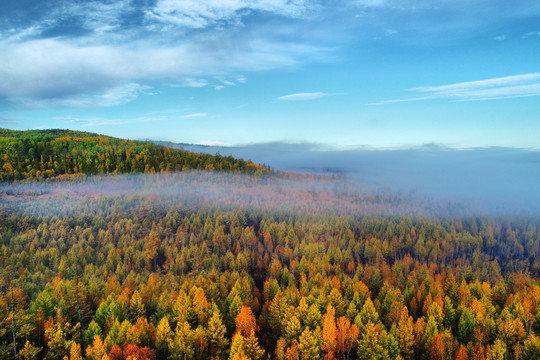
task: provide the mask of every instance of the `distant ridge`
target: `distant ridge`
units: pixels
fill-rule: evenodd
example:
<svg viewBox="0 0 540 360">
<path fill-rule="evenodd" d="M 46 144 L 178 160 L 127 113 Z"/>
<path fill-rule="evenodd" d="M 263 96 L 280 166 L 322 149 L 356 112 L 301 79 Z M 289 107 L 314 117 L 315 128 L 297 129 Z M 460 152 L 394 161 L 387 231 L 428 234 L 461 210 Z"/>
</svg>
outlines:
<svg viewBox="0 0 540 360">
<path fill-rule="evenodd" d="M 269 168 L 251 162 L 229 156 L 202 154 L 145 141 L 126 140 L 93 133 L 60 129 L 23 131 L 0 129 L 0 180 L 6 181 L 26 179 L 72 178 L 98 174 L 150 173 L 176 171 L 197 170 L 226 171 L 261 176 L 270 172 Z"/>
</svg>

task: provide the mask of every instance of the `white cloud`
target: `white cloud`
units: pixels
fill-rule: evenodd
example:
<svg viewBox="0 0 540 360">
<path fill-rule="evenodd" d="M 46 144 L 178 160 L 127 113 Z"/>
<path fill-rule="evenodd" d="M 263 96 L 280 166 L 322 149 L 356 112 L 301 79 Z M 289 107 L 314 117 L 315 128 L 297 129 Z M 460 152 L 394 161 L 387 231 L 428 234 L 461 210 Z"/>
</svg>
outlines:
<svg viewBox="0 0 540 360">
<path fill-rule="evenodd" d="M 88 123 L 88 122 L 100 120 L 99 118 L 77 118 L 69 116 L 62 116 L 58 117 L 54 117 L 54 120 L 59 120 L 64 121 L 70 123 Z"/>
<path fill-rule="evenodd" d="M 196 0 L 186 0 L 182 1 L 172 0 L 158 0 L 154 8 L 147 11 L 146 15 L 149 20 L 156 20 L 164 24 L 171 24 L 185 28 L 202 29 L 221 22 L 232 24 L 240 25 L 242 18 L 254 11 L 262 11 L 287 17 L 295 18 L 303 16 L 309 8 L 314 5 L 309 1 L 305 0 L 208 0 L 204 1 Z"/>
<path fill-rule="evenodd" d="M 134 100 L 149 87 L 140 85 L 136 83 L 129 83 L 127 84 L 121 85 L 108 89 L 103 92 L 99 92 L 94 94 L 82 94 L 77 96 L 57 98 L 43 98 L 39 99 L 23 98 L 17 99 L 18 104 L 31 108 L 42 108 L 54 106 L 67 107 L 86 107 L 90 108 L 95 107 L 108 107 L 123 104 Z"/>
<path fill-rule="evenodd" d="M 141 90 L 144 84 L 193 87 L 213 86 L 217 89 L 246 82 L 246 78 L 238 73 L 268 70 L 328 59 L 328 53 L 334 50 L 313 44 L 319 42 L 314 35 L 311 41 L 304 36 L 298 37 L 294 21 L 315 6 L 313 0 L 210 0 L 206 1 L 192 0 L 179 1 L 159 0 L 156 4 L 148 5 L 127 0 L 111 2 L 67 0 L 47 7 L 39 2 L 32 3 L 34 15 L 19 23 L 0 22 L 0 102 L 13 104 L 23 107 L 64 106 L 75 107 L 110 106 L 132 100 L 143 92 L 132 89 L 132 84 L 139 84 Z M 236 23 L 257 12 L 268 14 L 265 21 L 251 22 L 238 31 Z M 171 25 L 183 19 L 193 22 L 188 28 L 206 28 L 195 32 L 179 31 Z M 278 27 L 274 22 L 277 15 L 282 23 Z"/>
<path fill-rule="evenodd" d="M 88 127 L 109 126 L 130 124 L 143 123 L 153 122 L 160 121 L 165 121 L 170 120 L 175 118 L 171 115 L 153 116 L 148 115 L 140 117 L 125 119 L 108 119 L 97 117 L 84 117 L 80 118 L 78 117 L 66 116 L 54 117 L 54 120 L 58 120 L 63 121 L 67 123 L 78 125 L 82 127 Z"/>
<path fill-rule="evenodd" d="M 327 50 L 300 44 L 290 44 L 270 41 L 262 38 L 247 38 L 238 44 L 224 34 L 224 38 L 212 39 L 193 39 L 192 41 L 166 47 L 150 44 L 144 41 L 126 44 L 122 46 L 106 45 L 95 46 L 53 39 L 34 40 L 17 43 L 0 43 L 0 98 L 23 106 L 36 107 L 54 104 L 61 106 L 110 106 L 132 100 L 145 89 L 144 85 L 132 85 L 158 81 L 176 84 L 181 86 L 202 87 L 209 83 L 203 77 L 209 78 L 218 74 L 237 73 L 241 71 L 258 71 L 294 65 L 308 58 L 317 57 L 323 58 Z M 233 84 L 229 80 L 225 80 L 228 85 Z"/>
<path fill-rule="evenodd" d="M 202 141 L 195 143 L 195 145 L 208 146 L 213 146 L 228 147 L 232 146 L 231 144 L 226 142 L 220 141 Z"/>
<path fill-rule="evenodd" d="M 180 118 L 199 118 L 206 117 L 209 115 L 206 113 L 191 113 L 193 114 L 188 114 L 180 116 Z"/>
<path fill-rule="evenodd" d="M 457 101 L 477 101 L 501 99 L 540 96 L 540 73 L 525 74 L 495 78 L 467 82 L 463 82 L 439 86 L 425 86 L 408 89 L 408 91 L 417 93 L 420 95 L 378 102 L 368 105 L 379 105 L 393 103 L 417 101 L 440 99 L 447 99 Z"/>
<path fill-rule="evenodd" d="M 52 19 L 59 21 L 67 16 L 80 19 L 84 28 L 99 34 L 111 32 L 119 27 L 122 15 L 131 10 L 133 5 L 131 0 L 116 0 L 111 2 L 93 1 L 83 1 L 63 0 L 61 6 L 54 8 L 50 16 L 47 21 L 50 23 Z"/>
<path fill-rule="evenodd" d="M 504 77 L 457 83 L 448 85 L 436 86 L 427 86 L 411 88 L 410 91 L 420 92 L 449 93 L 456 92 L 458 93 L 475 89 L 484 88 L 488 88 L 518 84 L 533 81 L 540 80 L 540 73 L 532 73 L 528 74 L 524 74 Z"/>
<path fill-rule="evenodd" d="M 67 123 L 80 125 L 82 127 L 90 127 L 109 126 L 113 126 L 126 124 L 129 122 L 125 120 L 112 119 L 94 118 L 77 118 L 67 116 L 69 117 L 55 117 L 54 120 L 62 120 Z"/>
<path fill-rule="evenodd" d="M 277 100 L 290 101 L 295 101 L 312 100 L 324 97 L 328 95 L 327 93 L 319 92 L 314 92 L 310 93 L 298 93 L 282 96 L 276 98 Z"/>
<path fill-rule="evenodd" d="M 501 35 L 494 37 L 494 40 L 499 41 L 503 41 L 507 39 L 507 36 L 505 35 Z"/>
<path fill-rule="evenodd" d="M 427 2 L 416 0 L 355 0 L 333 3 L 315 0 L 159 0 L 148 2 L 126 0 L 112 1 L 80 0 L 66 0 L 59 2 L 31 2 L 13 6 L 26 18 L 11 21 L 10 14 L 3 14 L 4 21 L 0 22 L 0 102 L 30 107 L 43 106 L 110 106 L 132 100 L 141 94 L 145 85 L 160 86 L 213 87 L 218 90 L 224 86 L 216 77 L 238 84 L 245 83 L 245 77 L 237 75 L 288 67 L 295 67 L 310 63 L 332 61 L 340 46 L 359 39 L 364 33 L 367 38 L 377 32 L 399 38 L 407 34 L 426 34 L 465 28 L 466 37 L 478 32 L 468 31 L 472 27 L 483 27 L 486 23 L 540 14 L 540 5 L 506 2 L 503 7 L 491 4 L 492 0 L 465 1 L 432 0 Z M 449 14 L 448 20 L 441 21 L 441 13 Z M 134 90 L 131 84 L 137 84 L 142 88 Z M 471 20 L 465 27 L 463 18 Z M 365 21 L 358 21 L 359 12 Z"/>
<path fill-rule="evenodd" d="M 208 81 L 204 79 L 192 78 L 187 78 L 175 83 L 170 86 L 177 87 L 185 87 L 200 88 L 204 87 L 208 85 Z"/>
<path fill-rule="evenodd" d="M 540 31 L 530 31 L 532 32 L 528 32 L 522 36 L 524 37 L 522 38 L 527 38 L 536 36 L 540 36 Z"/>
</svg>

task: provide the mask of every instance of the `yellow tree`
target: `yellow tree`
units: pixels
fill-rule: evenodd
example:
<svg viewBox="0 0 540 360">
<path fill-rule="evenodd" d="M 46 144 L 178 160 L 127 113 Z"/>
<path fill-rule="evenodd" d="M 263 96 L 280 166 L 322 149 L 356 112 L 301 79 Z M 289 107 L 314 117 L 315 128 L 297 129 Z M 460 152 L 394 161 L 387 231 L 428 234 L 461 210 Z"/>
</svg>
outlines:
<svg viewBox="0 0 540 360">
<path fill-rule="evenodd" d="M 253 360 L 257 360 L 262 358 L 264 354 L 264 351 L 260 346 L 254 330 L 252 329 L 249 335 L 249 336 L 244 338 L 244 347 L 246 355 Z"/>
<path fill-rule="evenodd" d="M 192 359 L 194 355 L 194 335 L 193 331 L 187 322 L 178 323 L 174 336 L 168 339 L 169 359 L 173 360 L 177 360 Z"/>
<path fill-rule="evenodd" d="M 487 360 L 503 360 L 506 358 L 507 350 L 505 343 L 501 340 L 499 339 L 498 338 L 492 346 L 488 346 L 487 356 Z"/>
<path fill-rule="evenodd" d="M 244 357 L 253 360 L 259 360 L 264 354 L 264 350 L 259 346 L 258 341 L 253 330 L 252 330 L 249 336 L 245 337 L 238 333 L 235 334 L 232 341 L 229 359 L 231 360 Z"/>
<path fill-rule="evenodd" d="M 187 306 L 188 302 L 188 298 L 187 294 L 183 291 L 180 291 L 178 295 L 175 303 L 173 308 L 174 318 L 173 320 L 177 322 L 178 323 L 182 323 L 188 320 L 188 310 Z"/>
<path fill-rule="evenodd" d="M 524 341 L 523 348 L 523 358 L 525 359 L 536 360 L 540 360 L 540 338 L 531 333 L 528 338 Z"/>
<path fill-rule="evenodd" d="M 213 311 L 213 314 L 208 323 L 207 334 L 208 339 L 210 348 L 210 353 L 212 357 L 217 356 L 223 356 L 226 348 L 229 342 L 226 336 L 226 329 L 222 321 L 219 311 L 216 306 Z"/>
<path fill-rule="evenodd" d="M 293 340 L 291 346 L 287 349 L 286 356 L 287 360 L 299 360 L 300 358 L 300 354 L 297 341 L 295 340 Z"/>
<path fill-rule="evenodd" d="M 397 330 L 396 334 L 399 345 L 401 357 L 405 360 L 412 360 L 414 357 L 414 346 L 415 342 L 413 317 L 409 316 L 408 311 L 406 306 L 404 306 L 399 319 Z"/>
<path fill-rule="evenodd" d="M 200 324 L 206 324 L 211 308 L 211 304 L 208 302 L 203 290 L 198 287 L 194 287 L 193 292 L 193 296 L 192 305 L 194 313 L 195 313 Z"/>
<path fill-rule="evenodd" d="M 307 315 L 309 310 L 309 308 L 305 297 L 302 297 L 296 310 L 297 317 L 303 322 Z"/>
<path fill-rule="evenodd" d="M 168 352 L 168 342 L 170 341 L 172 333 L 168 320 L 165 315 L 160 321 L 157 327 L 156 332 L 156 339 L 155 344 L 159 355 L 165 357 L 167 356 Z"/>
<path fill-rule="evenodd" d="M 82 360 L 81 351 L 81 346 L 78 344 L 74 342 L 73 342 L 70 349 L 70 360 Z"/>
<path fill-rule="evenodd" d="M 30 342 L 27 340 L 23 349 L 19 351 L 18 355 L 21 359 L 28 360 L 32 360 L 37 359 L 39 358 L 39 354 L 41 349 L 36 347 Z M 82 360 L 80 357 L 76 360 Z"/>
<path fill-rule="evenodd" d="M 379 314 L 378 314 L 372 301 L 368 298 L 364 304 L 361 310 L 355 319 L 355 323 L 360 331 L 362 333 L 365 327 L 368 323 L 376 324 L 380 322 Z"/>
<path fill-rule="evenodd" d="M 302 333 L 299 340 L 298 347 L 300 354 L 300 360 L 320 360 L 320 346 L 319 342 L 320 338 L 318 340 L 316 334 L 313 334 L 309 328 L 306 328 Z"/>
<path fill-rule="evenodd" d="M 305 325 L 309 327 L 312 331 L 321 326 L 321 320 L 322 316 L 319 310 L 315 305 L 316 304 L 312 304 L 309 308 L 306 316 L 304 320 L 303 321 Z"/>
<path fill-rule="evenodd" d="M 388 351 L 384 346 L 386 339 L 387 334 L 380 326 L 379 324 L 375 325 L 370 322 L 365 326 L 365 331 L 362 335 L 358 343 L 358 358 L 361 360 L 390 360 L 390 357 Z"/>
<path fill-rule="evenodd" d="M 336 327 L 334 317 L 335 311 L 333 307 L 329 304 L 327 308 L 327 312 L 323 317 L 323 322 L 322 337 L 321 350 L 326 353 L 325 359 L 333 359 L 335 356 L 336 334 Z"/>
<path fill-rule="evenodd" d="M 157 233 L 152 230 L 151 230 L 146 240 L 146 243 L 145 250 L 148 261 L 153 261 L 154 272 L 156 270 L 156 266 L 157 256 L 161 241 Z"/>
<path fill-rule="evenodd" d="M 300 321 L 297 317 L 293 315 L 289 319 L 285 328 L 285 337 L 289 344 L 291 344 L 293 340 L 297 340 L 300 335 L 302 331 L 302 329 Z"/>
<path fill-rule="evenodd" d="M 94 360 L 108 360 L 107 351 L 105 345 L 97 334 L 94 338 L 93 344 L 88 346 L 86 350 L 86 353 L 88 357 Z"/>
</svg>

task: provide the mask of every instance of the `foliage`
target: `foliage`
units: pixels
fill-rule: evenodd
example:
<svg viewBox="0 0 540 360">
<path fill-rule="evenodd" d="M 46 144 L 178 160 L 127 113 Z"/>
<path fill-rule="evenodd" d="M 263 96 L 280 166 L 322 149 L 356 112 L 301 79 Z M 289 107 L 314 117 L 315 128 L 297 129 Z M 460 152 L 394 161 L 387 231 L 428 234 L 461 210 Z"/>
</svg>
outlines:
<svg viewBox="0 0 540 360">
<path fill-rule="evenodd" d="M 436 218 L 404 216 L 363 216 L 255 208 L 194 206 L 171 202 L 155 202 L 151 197 L 134 195 L 85 199 L 83 210 L 67 214 L 36 215 L 14 211 L 0 202 L 0 359 L 13 359 L 13 322 L 19 359 L 76 359 L 240 359 L 393 359 L 536 359 L 539 352 L 540 298 L 538 251 L 540 240 L 540 222 L 533 218 L 494 218 L 488 217 Z"/>
<path fill-rule="evenodd" d="M 0 129 L 0 180 L 41 179 L 53 178 L 62 179 L 76 179 L 92 174 L 151 173 L 192 170 L 220 170 L 261 176 L 270 172 L 269 168 L 229 156 L 201 154 L 175 149 L 145 141 L 124 140 L 91 133 L 68 130 L 38 130 L 20 131 Z"/>
</svg>

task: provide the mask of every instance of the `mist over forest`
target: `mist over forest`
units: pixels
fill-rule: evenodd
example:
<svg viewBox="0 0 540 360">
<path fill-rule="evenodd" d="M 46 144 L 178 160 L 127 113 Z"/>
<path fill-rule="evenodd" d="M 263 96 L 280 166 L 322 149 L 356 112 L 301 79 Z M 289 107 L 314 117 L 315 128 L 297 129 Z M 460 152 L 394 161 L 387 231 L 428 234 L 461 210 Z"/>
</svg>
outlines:
<svg viewBox="0 0 540 360">
<path fill-rule="evenodd" d="M 0 210 L 40 216 L 70 216 L 78 212 L 96 211 L 102 207 L 104 199 L 163 207 L 179 204 L 188 207 L 199 208 L 230 209 L 238 208 L 277 211 L 293 213 L 303 212 L 322 215 L 397 215 L 444 216 L 469 215 L 472 210 L 464 205 L 450 202 L 435 201 L 400 193 L 387 191 L 368 193 L 353 179 L 337 175 L 283 174 L 262 178 L 234 174 L 211 172 L 188 171 L 177 173 L 97 176 L 74 182 L 59 181 L 0 183 Z"/>
<path fill-rule="evenodd" d="M 430 144 L 418 148 L 394 150 L 375 150 L 362 148 L 350 150 L 341 150 L 329 149 L 316 144 L 290 144 L 277 142 L 236 147 L 203 146 L 182 144 L 177 146 L 188 150 L 213 154 L 218 153 L 252 160 L 256 163 L 267 164 L 276 170 L 316 174 L 337 174 L 355 184 L 355 188 L 362 193 L 398 193 L 404 196 L 431 201 L 455 202 L 460 203 L 470 211 L 485 214 L 536 214 L 540 209 L 540 152 L 532 150 L 495 147 L 457 150 Z"/>
</svg>

